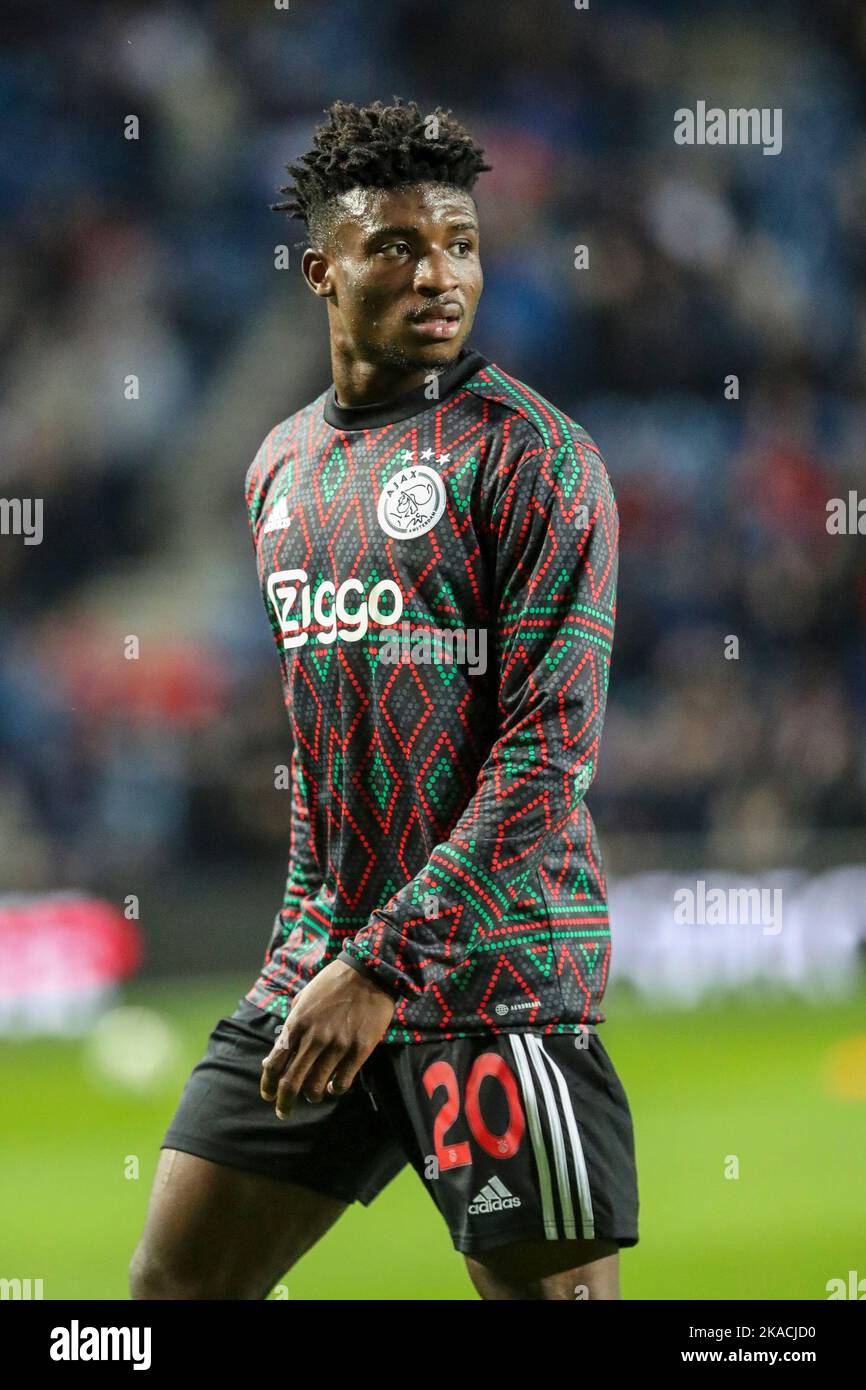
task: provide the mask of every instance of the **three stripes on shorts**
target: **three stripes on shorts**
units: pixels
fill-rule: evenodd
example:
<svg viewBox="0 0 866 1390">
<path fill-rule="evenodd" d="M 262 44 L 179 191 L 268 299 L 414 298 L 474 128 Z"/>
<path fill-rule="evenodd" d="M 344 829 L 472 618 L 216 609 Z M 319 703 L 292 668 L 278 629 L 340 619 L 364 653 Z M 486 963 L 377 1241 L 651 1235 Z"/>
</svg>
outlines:
<svg viewBox="0 0 866 1390">
<path fill-rule="evenodd" d="M 588 1173 L 576 1118 L 562 1071 L 546 1051 L 542 1041 L 536 1034 L 509 1034 L 538 1174 L 545 1234 L 546 1239 L 575 1238 L 594 1239 L 594 1219 Z M 554 1190 L 554 1183 L 559 1202 L 562 1228 L 560 1233 Z"/>
</svg>

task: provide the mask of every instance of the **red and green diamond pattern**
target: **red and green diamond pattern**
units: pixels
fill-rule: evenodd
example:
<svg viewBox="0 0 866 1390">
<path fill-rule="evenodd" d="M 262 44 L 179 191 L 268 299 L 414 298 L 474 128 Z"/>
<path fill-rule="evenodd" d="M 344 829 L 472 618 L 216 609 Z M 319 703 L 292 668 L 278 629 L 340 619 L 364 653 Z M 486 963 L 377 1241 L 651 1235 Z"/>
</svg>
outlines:
<svg viewBox="0 0 866 1390">
<path fill-rule="evenodd" d="M 584 800 L 598 763 L 616 608 L 618 515 L 600 452 L 585 431 L 535 392 L 483 358 L 475 373 L 407 418 L 352 429 L 328 423 L 322 396 L 271 430 L 246 476 L 246 499 L 265 605 L 278 653 L 292 741 L 291 835 L 285 893 L 259 977 L 247 998 L 283 1018 L 294 995 L 323 965 L 341 956 L 400 997 L 386 1043 L 521 1030 L 571 1031 L 599 1021 L 611 950 L 605 877 L 594 825 Z M 434 656 L 385 661 L 385 646 L 406 630 L 412 639 L 441 630 L 486 641 L 486 665 Z M 379 521 L 379 497 L 393 480 L 402 514 L 414 514 L 412 535 L 389 534 Z"/>
</svg>

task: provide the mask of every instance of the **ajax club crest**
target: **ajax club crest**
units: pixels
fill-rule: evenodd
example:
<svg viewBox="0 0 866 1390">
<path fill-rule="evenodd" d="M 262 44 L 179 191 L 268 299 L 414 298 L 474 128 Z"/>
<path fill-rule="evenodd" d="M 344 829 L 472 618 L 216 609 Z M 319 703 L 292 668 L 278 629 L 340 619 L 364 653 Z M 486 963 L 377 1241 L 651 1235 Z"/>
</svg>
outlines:
<svg viewBox="0 0 866 1390">
<path fill-rule="evenodd" d="M 410 539 L 429 531 L 440 518 L 445 508 L 446 499 L 444 485 L 438 473 L 422 464 L 406 466 L 393 475 L 385 485 L 378 500 L 377 515 L 379 525 L 390 536 L 397 539 Z"/>
</svg>

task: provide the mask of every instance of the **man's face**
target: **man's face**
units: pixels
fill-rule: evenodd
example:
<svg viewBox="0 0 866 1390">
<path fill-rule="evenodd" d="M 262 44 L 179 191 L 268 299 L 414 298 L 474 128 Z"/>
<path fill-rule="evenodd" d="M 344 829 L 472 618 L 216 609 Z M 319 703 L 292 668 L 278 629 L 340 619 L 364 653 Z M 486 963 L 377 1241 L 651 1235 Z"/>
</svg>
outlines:
<svg viewBox="0 0 866 1390">
<path fill-rule="evenodd" d="M 340 218 L 321 253 L 305 253 L 305 272 L 313 288 L 328 295 L 332 338 L 337 348 L 351 358 L 416 370 L 437 369 L 454 361 L 471 329 L 482 286 L 477 209 L 471 195 L 442 184 L 424 182 L 402 190 L 354 189 L 340 196 Z"/>
</svg>

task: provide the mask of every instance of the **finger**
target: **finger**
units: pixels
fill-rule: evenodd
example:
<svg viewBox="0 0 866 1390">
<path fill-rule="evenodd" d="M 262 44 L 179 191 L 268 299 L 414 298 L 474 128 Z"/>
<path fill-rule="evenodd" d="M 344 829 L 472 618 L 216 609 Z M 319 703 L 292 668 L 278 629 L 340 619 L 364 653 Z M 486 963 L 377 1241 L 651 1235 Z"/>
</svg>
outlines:
<svg viewBox="0 0 866 1390">
<path fill-rule="evenodd" d="M 345 1046 L 334 1044 L 325 1050 L 310 1069 L 302 1089 L 302 1095 L 309 1102 L 315 1104 L 321 1103 L 325 1098 L 329 1088 L 329 1082 L 335 1071 L 345 1057 Z"/>
<path fill-rule="evenodd" d="M 268 1055 L 263 1059 L 259 1093 L 264 1100 L 272 1102 L 276 1099 L 278 1083 L 296 1052 L 299 1040 L 295 1034 L 284 1029 Z"/>
<path fill-rule="evenodd" d="M 277 1086 L 275 1111 L 279 1119 L 288 1119 L 303 1087 L 309 1071 L 321 1053 L 323 1045 L 320 1040 L 313 1040 L 309 1038 L 301 1042 L 298 1050 L 289 1063 Z"/>
<path fill-rule="evenodd" d="M 327 1090 L 332 1094 L 336 1096 L 342 1095 L 351 1088 L 361 1067 L 366 1059 L 364 1053 L 354 1048 L 345 1053 L 335 1071 Z"/>
</svg>

